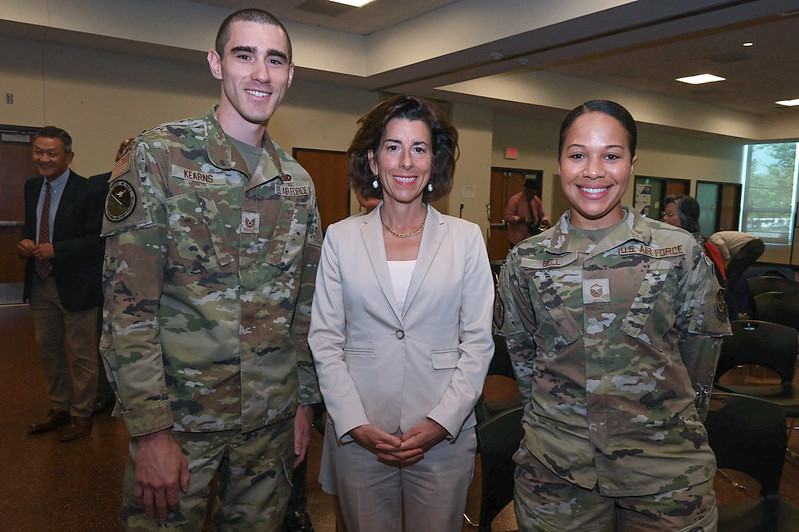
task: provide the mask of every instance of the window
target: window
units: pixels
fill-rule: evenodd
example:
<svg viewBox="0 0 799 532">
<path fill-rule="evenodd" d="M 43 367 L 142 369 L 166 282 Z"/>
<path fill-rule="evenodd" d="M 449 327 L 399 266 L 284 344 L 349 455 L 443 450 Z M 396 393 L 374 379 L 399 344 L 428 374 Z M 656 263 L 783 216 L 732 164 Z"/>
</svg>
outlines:
<svg viewBox="0 0 799 532">
<path fill-rule="evenodd" d="M 744 166 L 745 194 L 741 225 L 743 231 L 760 237 L 763 241 L 771 243 L 789 245 L 793 237 L 793 231 L 797 190 L 797 159 L 799 142 L 788 142 L 786 143 L 758 144 L 746 145 L 744 149 Z"/>
</svg>

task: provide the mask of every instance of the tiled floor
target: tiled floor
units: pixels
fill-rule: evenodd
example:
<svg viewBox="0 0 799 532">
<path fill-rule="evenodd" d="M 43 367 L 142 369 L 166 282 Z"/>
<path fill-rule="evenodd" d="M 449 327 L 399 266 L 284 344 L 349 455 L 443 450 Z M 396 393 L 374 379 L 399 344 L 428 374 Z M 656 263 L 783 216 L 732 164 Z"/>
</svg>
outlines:
<svg viewBox="0 0 799 532">
<path fill-rule="evenodd" d="M 45 380 L 33 342 L 33 331 L 26 305 L 0 306 L 0 359 L 3 365 L 0 375 L 0 497 L 0 531 L 19 532 L 103 532 L 116 530 L 122 478 L 127 452 L 127 433 L 122 423 L 106 414 L 95 417 L 91 435 L 66 444 L 57 441 L 57 432 L 33 436 L 27 434 L 27 426 L 47 412 Z M 315 433 L 310 452 L 308 490 L 309 508 L 317 532 L 334 532 L 335 526 L 332 502 L 319 488 L 316 480 L 321 452 L 321 437 Z M 747 491 L 736 490 L 729 482 L 717 475 L 716 484 L 720 502 L 727 502 L 756 497 L 758 489 L 754 482 L 736 474 L 734 478 L 751 486 Z M 799 505 L 799 466 L 786 462 L 780 493 L 787 500 Z M 479 514 L 479 457 L 467 505 L 467 514 L 476 521 Z M 497 532 L 517 529 L 510 505 L 493 524 Z M 500 399 L 510 392 L 504 385 L 491 382 L 486 390 L 487 395 Z M 799 451 L 799 435 L 791 438 L 791 448 Z M 477 530 L 464 523 L 463 532 Z"/>
</svg>

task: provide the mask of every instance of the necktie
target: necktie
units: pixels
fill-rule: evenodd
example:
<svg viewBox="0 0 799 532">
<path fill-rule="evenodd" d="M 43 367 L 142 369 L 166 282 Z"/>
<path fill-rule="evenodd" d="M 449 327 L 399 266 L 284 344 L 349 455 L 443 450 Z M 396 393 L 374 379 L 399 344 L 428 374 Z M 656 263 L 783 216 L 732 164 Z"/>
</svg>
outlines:
<svg viewBox="0 0 799 532">
<path fill-rule="evenodd" d="M 45 195 L 42 207 L 39 228 L 38 245 L 50 242 L 49 220 L 50 216 L 51 187 L 50 183 L 46 183 Z M 41 279 L 45 279 L 51 272 L 52 266 L 49 260 L 37 260 L 35 262 L 35 269 L 37 274 Z"/>
</svg>

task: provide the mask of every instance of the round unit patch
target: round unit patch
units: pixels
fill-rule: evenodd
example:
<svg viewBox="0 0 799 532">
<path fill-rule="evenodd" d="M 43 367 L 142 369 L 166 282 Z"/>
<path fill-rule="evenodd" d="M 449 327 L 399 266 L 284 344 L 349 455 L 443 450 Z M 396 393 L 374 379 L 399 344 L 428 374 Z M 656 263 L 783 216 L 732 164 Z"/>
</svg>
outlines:
<svg viewBox="0 0 799 532">
<path fill-rule="evenodd" d="M 126 180 L 117 180 L 112 183 L 106 199 L 105 208 L 105 215 L 111 222 L 118 222 L 123 220 L 129 216 L 133 211 L 136 204 L 136 194 L 132 186 Z"/>
</svg>

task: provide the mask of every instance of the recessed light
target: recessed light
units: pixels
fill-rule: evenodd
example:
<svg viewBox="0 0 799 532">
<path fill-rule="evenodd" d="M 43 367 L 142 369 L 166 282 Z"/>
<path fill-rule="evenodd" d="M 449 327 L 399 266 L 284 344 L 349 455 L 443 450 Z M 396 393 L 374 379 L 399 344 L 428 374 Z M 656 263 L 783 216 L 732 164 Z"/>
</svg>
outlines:
<svg viewBox="0 0 799 532">
<path fill-rule="evenodd" d="M 742 43 L 742 46 L 746 47 L 750 47 L 754 46 L 754 43 L 752 42 L 746 42 Z"/>
<path fill-rule="evenodd" d="M 724 81 L 726 78 L 721 77 L 710 74 L 701 74 L 692 76 L 677 78 L 676 81 L 691 84 L 701 84 L 720 81 Z"/>
<path fill-rule="evenodd" d="M 365 5 L 374 1 L 375 0 L 328 0 L 330 1 L 355 7 L 361 7 Z"/>
<path fill-rule="evenodd" d="M 774 102 L 780 105 L 792 107 L 790 106 L 799 106 L 799 98 L 796 99 L 788 100 L 775 101 L 777 102 Z"/>
</svg>

